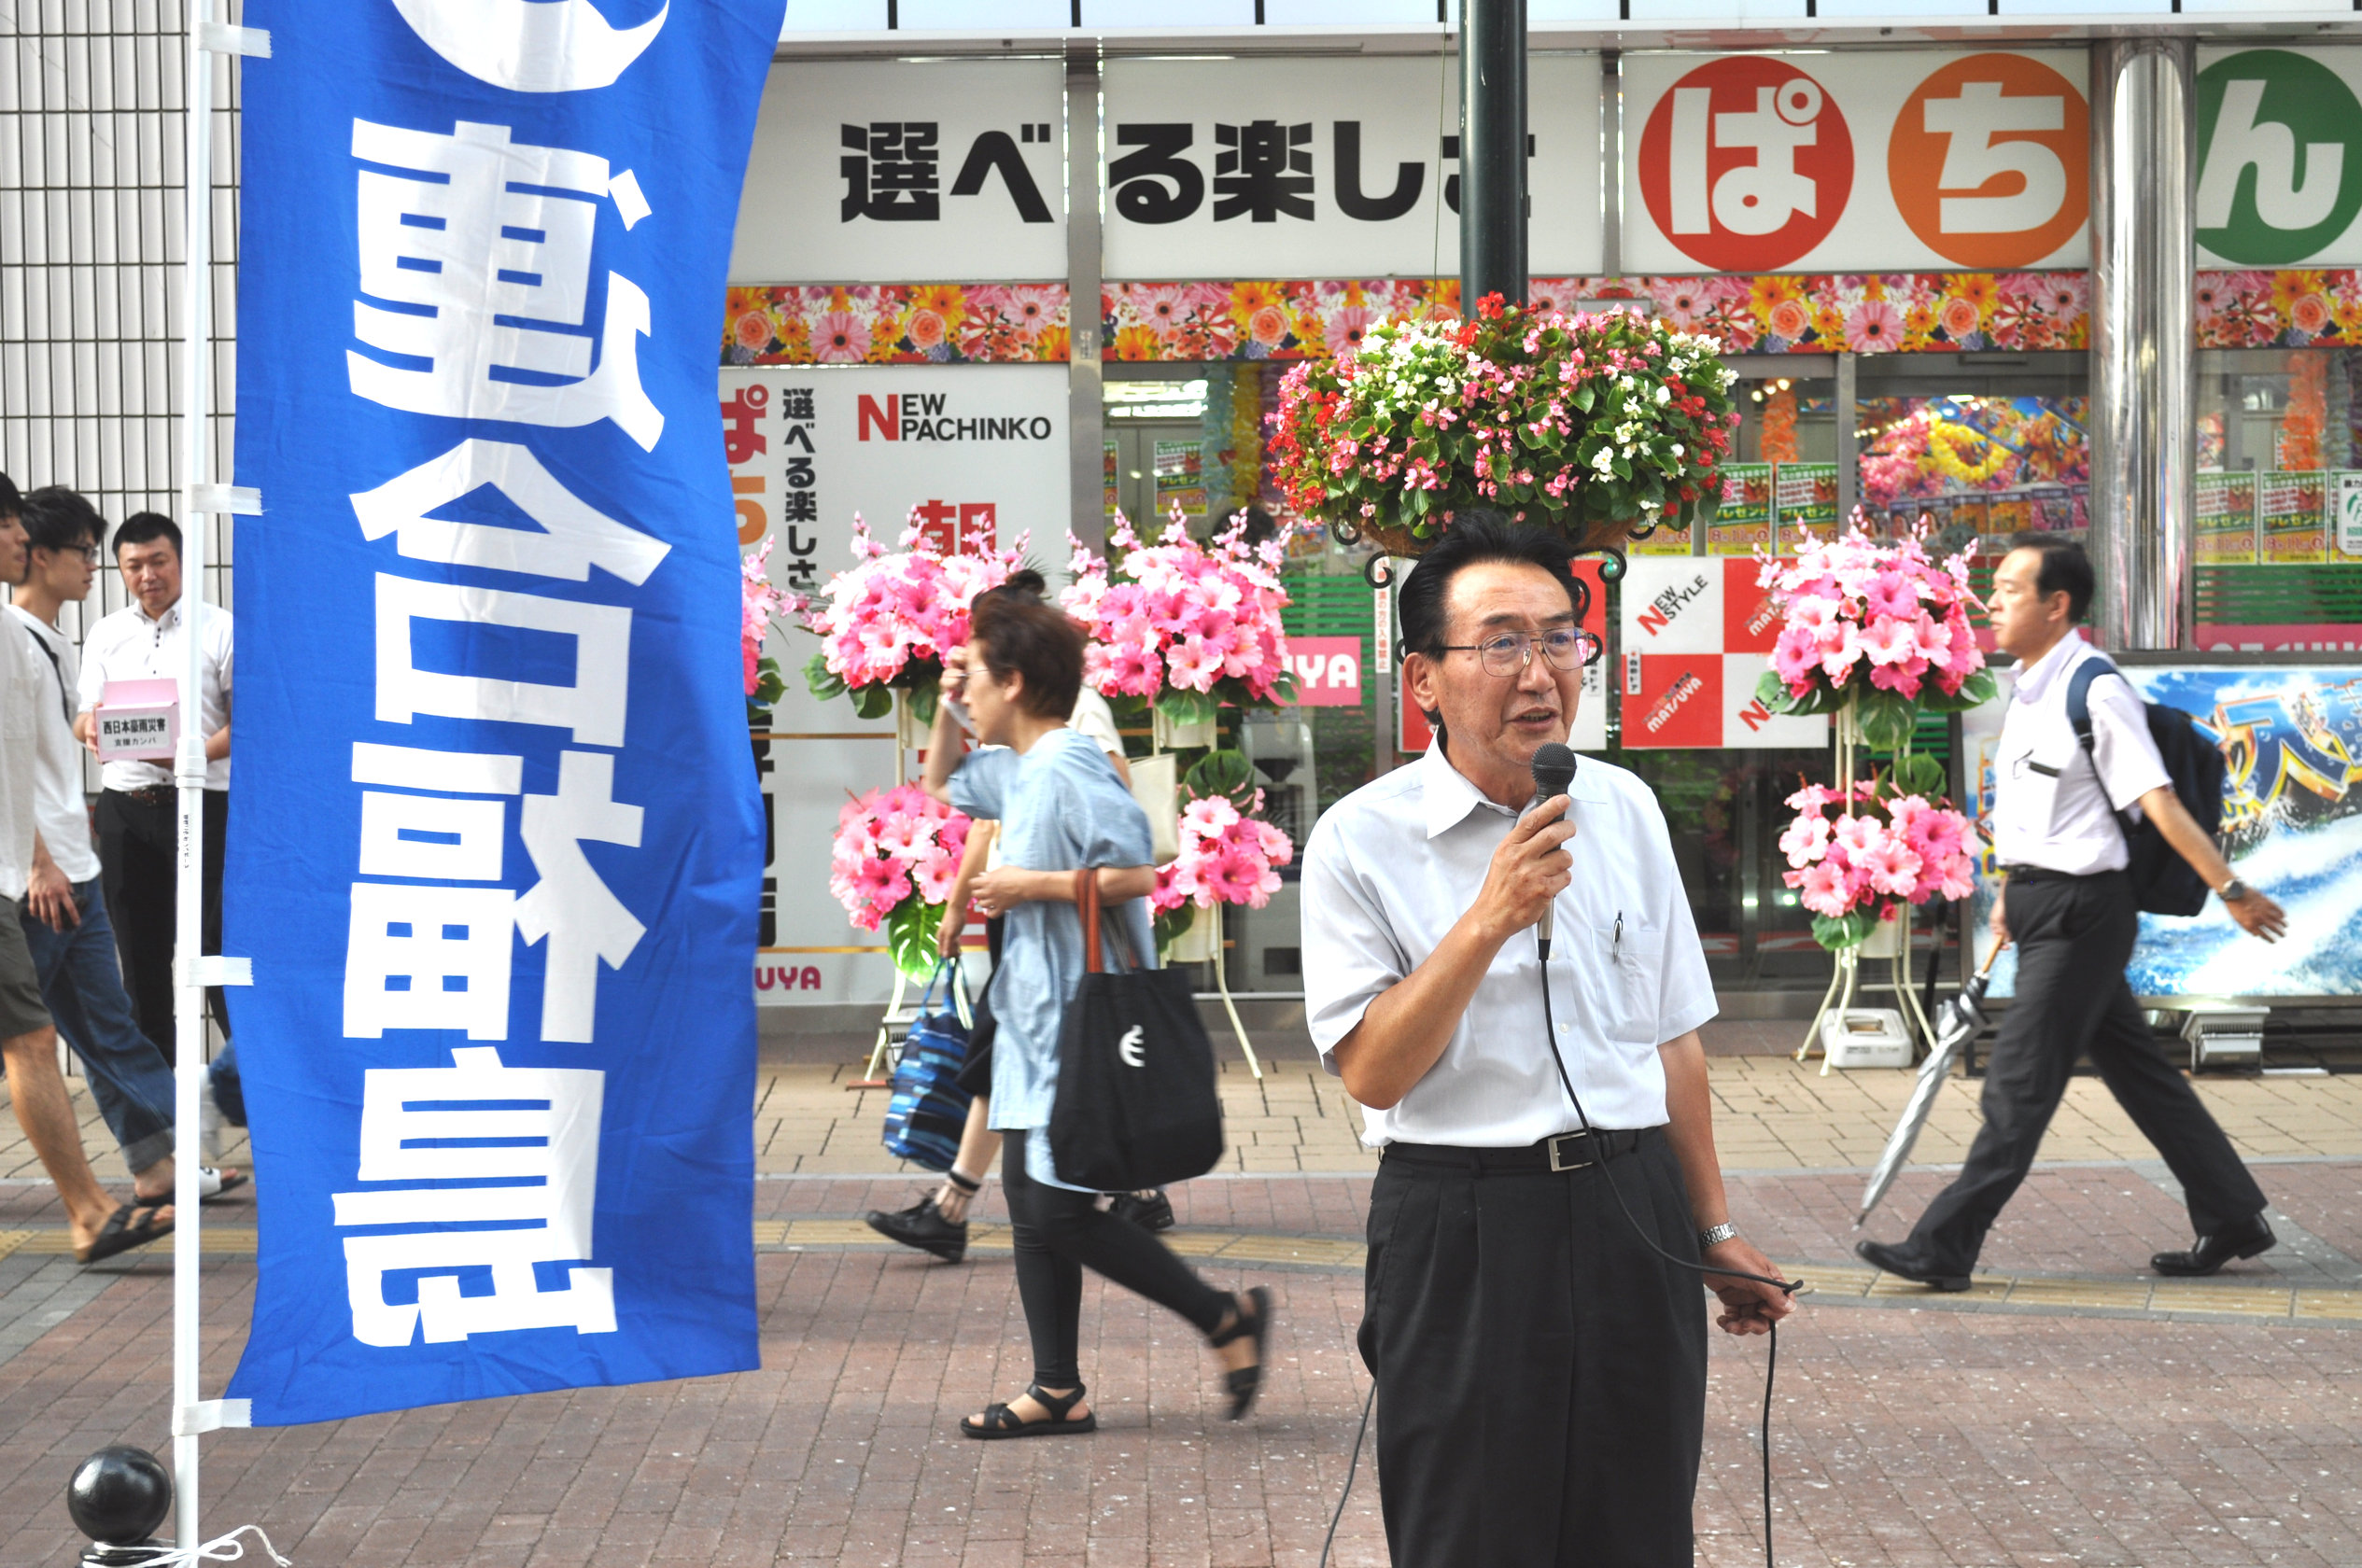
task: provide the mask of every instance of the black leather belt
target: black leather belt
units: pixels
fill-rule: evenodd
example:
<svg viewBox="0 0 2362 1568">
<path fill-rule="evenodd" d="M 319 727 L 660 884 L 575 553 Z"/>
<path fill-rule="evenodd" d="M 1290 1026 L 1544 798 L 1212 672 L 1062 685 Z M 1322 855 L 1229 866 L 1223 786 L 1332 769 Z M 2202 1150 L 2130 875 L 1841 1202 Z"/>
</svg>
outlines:
<svg viewBox="0 0 2362 1568">
<path fill-rule="evenodd" d="M 2120 871 L 2107 871 L 2087 874 L 2073 874 L 2048 868 L 2030 866 L 2005 866 L 2001 869 L 2008 880 L 2032 884 L 2088 880 L 2121 875 Z"/>
<path fill-rule="evenodd" d="M 176 801 L 176 787 L 170 785 L 153 785 L 126 790 L 109 791 L 144 805 L 158 806 L 174 805 Z"/>
<path fill-rule="evenodd" d="M 1559 1135 L 1525 1146 L 1485 1147 L 1393 1142 L 1386 1145 L 1382 1158 L 1420 1166 L 1457 1169 L 1474 1174 L 1562 1172 L 1582 1169 L 1636 1152 L 1645 1141 L 1662 1136 L 1661 1127 L 1638 1129 L 1600 1129 Z"/>
</svg>

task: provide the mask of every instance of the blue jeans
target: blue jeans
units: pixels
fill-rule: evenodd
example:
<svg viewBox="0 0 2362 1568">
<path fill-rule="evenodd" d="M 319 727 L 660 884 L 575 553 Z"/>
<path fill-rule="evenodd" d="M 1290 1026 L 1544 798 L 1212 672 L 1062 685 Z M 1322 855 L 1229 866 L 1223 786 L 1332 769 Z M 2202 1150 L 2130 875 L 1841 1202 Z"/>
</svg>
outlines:
<svg viewBox="0 0 2362 1568">
<path fill-rule="evenodd" d="M 60 932 L 24 908 L 21 922 L 47 1004 L 60 1034 L 83 1063 L 97 1107 L 120 1145 L 126 1163 L 134 1174 L 173 1155 L 175 1094 L 172 1071 L 158 1050 L 138 1027 L 120 973 L 115 941 L 97 878 L 72 888 L 80 922 Z"/>
</svg>

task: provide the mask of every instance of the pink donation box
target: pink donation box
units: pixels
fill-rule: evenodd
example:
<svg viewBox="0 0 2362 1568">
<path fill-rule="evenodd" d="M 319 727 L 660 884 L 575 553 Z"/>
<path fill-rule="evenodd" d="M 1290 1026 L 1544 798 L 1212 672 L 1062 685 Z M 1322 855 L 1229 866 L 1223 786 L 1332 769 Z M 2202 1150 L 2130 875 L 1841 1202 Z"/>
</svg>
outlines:
<svg viewBox="0 0 2362 1568">
<path fill-rule="evenodd" d="M 106 682 L 93 713 L 97 754 L 102 761 L 171 761 L 178 736 L 178 685 L 169 678 Z"/>
</svg>

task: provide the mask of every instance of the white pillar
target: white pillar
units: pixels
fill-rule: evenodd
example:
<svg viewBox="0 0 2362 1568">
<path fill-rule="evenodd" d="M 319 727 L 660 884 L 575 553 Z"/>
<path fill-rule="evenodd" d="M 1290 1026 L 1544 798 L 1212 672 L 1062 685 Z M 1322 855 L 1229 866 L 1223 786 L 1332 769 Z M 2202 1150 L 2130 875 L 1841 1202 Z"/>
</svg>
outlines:
<svg viewBox="0 0 2362 1568">
<path fill-rule="evenodd" d="M 2134 38 L 2103 41 L 2093 48 L 2090 550 L 2099 580 L 2092 619 L 2107 645 L 2129 650 L 2182 648 L 2192 637 L 2193 385 L 2192 45 L 2188 39 Z"/>
</svg>

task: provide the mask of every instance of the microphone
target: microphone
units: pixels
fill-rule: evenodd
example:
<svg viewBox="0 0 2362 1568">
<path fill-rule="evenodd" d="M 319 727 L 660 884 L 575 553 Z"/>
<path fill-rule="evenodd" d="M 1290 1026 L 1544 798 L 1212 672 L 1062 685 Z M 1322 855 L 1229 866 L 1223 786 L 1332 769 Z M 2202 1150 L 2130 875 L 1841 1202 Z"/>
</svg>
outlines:
<svg viewBox="0 0 2362 1568">
<path fill-rule="evenodd" d="M 1576 775 L 1578 764 L 1578 755 L 1568 746 L 1558 743 L 1546 743 L 1536 749 L 1530 764 L 1538 803 L 1568 792 Z M 1541 959 L 1547 960 L 1553 937 L 1554 904 L 1546 905 L 1538 927 L 1539 952 Z"/>
</svg>

